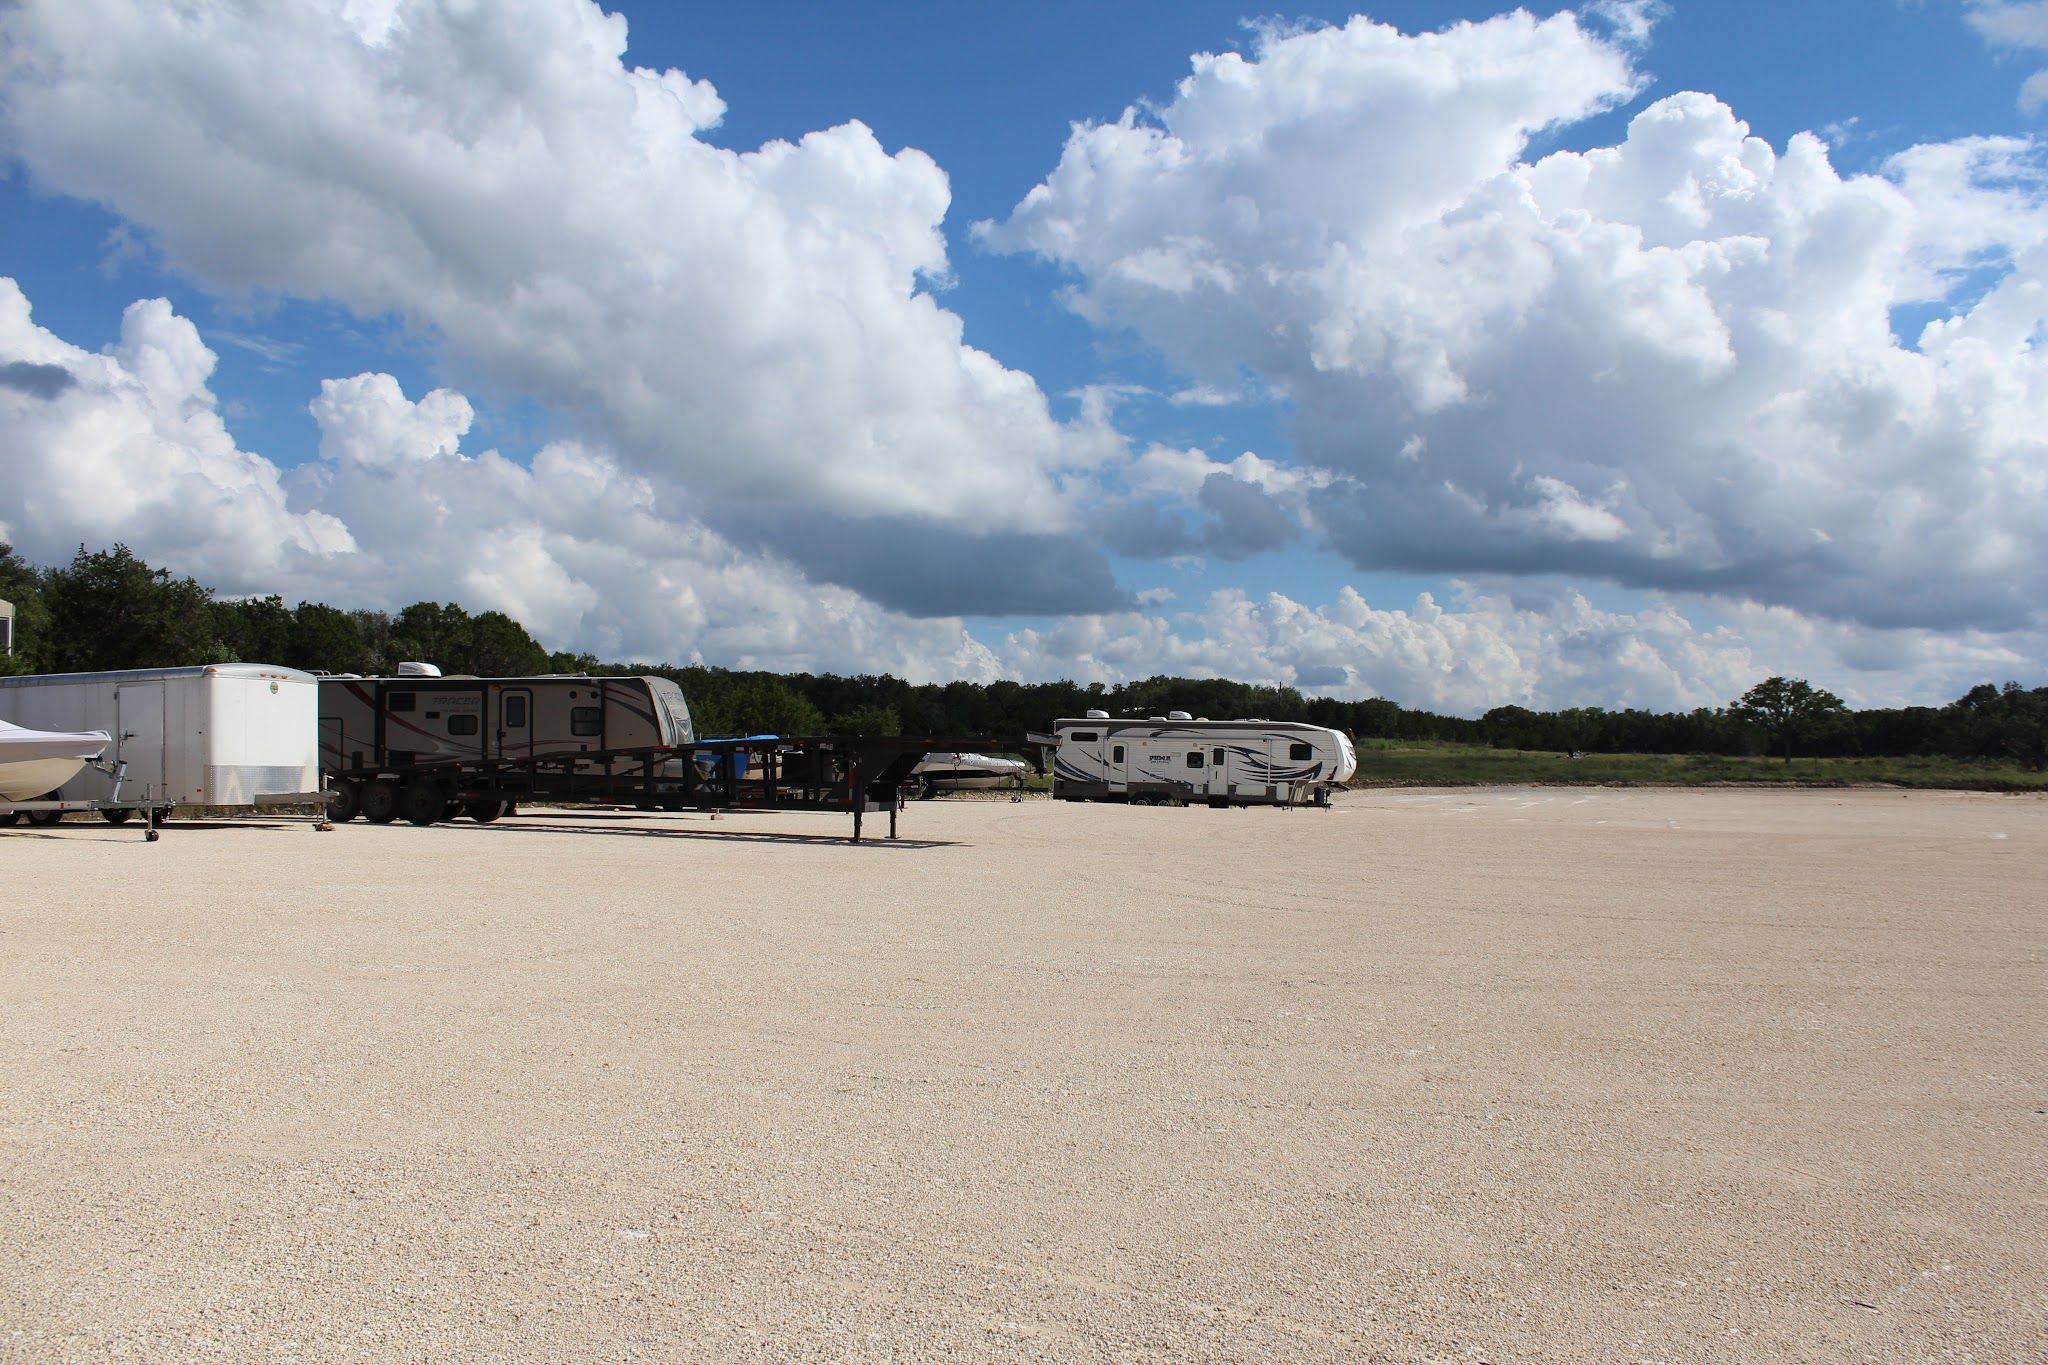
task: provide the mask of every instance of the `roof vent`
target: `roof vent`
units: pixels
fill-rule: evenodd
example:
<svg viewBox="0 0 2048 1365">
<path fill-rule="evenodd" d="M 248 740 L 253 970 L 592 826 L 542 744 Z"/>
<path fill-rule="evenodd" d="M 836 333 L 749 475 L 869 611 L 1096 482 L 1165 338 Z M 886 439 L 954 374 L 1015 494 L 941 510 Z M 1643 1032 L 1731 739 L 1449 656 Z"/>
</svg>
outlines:
<svg viewBox="0 0 2048 1365">
<path fill-rule="evenodd" d="M 1188 712 L 1180 710 L 1173 710 L 1168 713 L 1168 720 L 1185 721 L 1193 719 L 1192 715 Z"/>
<path fill-rule="evenodd" d="M 437 678 L 443 676 L 439 667 L 430 663 L 414 661 L 403 661 L 398 664 L 397 677 L 424 677 Z"/>
<path fill-rule="evenodd" d="M 1109 719 L 1109 714 L 1107 711 L 1098 709 L 1088 709 L 1085 714 L 1085 718 L 1092 720 Z"/>
</svg>

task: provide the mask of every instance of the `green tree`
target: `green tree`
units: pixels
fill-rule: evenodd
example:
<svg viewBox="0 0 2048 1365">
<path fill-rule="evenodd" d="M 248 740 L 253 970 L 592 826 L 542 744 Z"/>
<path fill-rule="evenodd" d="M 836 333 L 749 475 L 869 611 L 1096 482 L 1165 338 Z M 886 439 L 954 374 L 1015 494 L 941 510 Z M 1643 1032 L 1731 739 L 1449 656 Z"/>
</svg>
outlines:
<svg viewBox="0 0 2048 1365">
<path fill-rule="evenodd" d="M 724 701 L 728 712 L 723 732 L 730 735 L 763 734 L 794 735 L 814 735 L 826 731 L 824 719 L 817 707 L 787 686 L 770 678 L 755 676 L 741 680 Z"/>
<path fill-rule="evenodd" d="M 50 615 L 51 665 L 56 671 L 85 671 L 184 666 L 228 661 L 217 627 L 210 590 L 189 578 L 173 578 L 168 569 L 152 568 L 119 543 L 110 550 L 90 553 L 81 545 L 70 566 L 45 575 L 45 597 Z"/>
<path fill-rule="evenodd" d="M 520 624 L 502 612 L 488 611 L 470 619 L 470 648 L 461 670 L 485 677 L 507 677 L 524 676 L 550 671 L 550 655 Z"/>
<path fill-rule="evenodd" d="M 368 673 L 391 673 L 395 668 L 395 654 L 391 641 L 393 624 L 389 613 L 376 610 L 355 609 L 348 612 L 366 656 L 365 664 L 361 669 L 335 671 L 352 671 Z"/>
<path fill-rule="evenodd" d="M 1960 756 L 1988 758 L 2009 757 L 2036 769 L 2048 762 L 2048 687 L 2027 690 L 2016 682 L 2007 682 L 2003 689 L 1982 683 L 1943 709 L 1942 716 L 1948 735 L 1948 749 Z"/>
<path fill-rule="evenodd" d="M 831 717 L 827 724 L 831 733 L 867 736 L 896 736 L 902 733 L 901 720 L 893 707 L 870 704 L 856 707 Z"/>
<path fill-rule="evenodd" d="M 465 609 L 456 603 L 417 602 L 402 609 L 391 622 L 381 667 L 392 674 L 401 661 L 418 661 L 433 664 L 448 674 L 469 673 L 473 649 L 474 623 Z"/>
<path fill-rule="evenodd" d="M 1781 746 L 1786 764 L 1791 762 L 1795 742 L 1846 713 L 1845 704 L 1832 693 L 1814 688 L 1804 680 L 1774 676 L 1752 687 L 1731 707 L 1733 711 L 1766 731 Z"/>
<path fill-rule="evenodd" d="M 287 664 L 291 649 L 294 617 L 277 595 L 216 602 L 212 606 L 216 629 L 226 652 L 233 661 Z"/>
<path fill-rule="evenodd" d="M 0 675 L 26 674 L 49 671 L 51 652 L 50 618 L 44 595 L 44 571 L 20 558 L 9 544 L 0 541 L 0 597 L 13 605 L 15 612 L 12 654 L 0 655 Z"/>
<path fill-rule="evenodd" d="M 291 667 L 335 673 L 366 673 L 374 668 L 371 651 L 364 643 L 358 625 L 358 616 L 322 603 L 301 602 L 294 612 L 284 661 Z"/>
</svg>

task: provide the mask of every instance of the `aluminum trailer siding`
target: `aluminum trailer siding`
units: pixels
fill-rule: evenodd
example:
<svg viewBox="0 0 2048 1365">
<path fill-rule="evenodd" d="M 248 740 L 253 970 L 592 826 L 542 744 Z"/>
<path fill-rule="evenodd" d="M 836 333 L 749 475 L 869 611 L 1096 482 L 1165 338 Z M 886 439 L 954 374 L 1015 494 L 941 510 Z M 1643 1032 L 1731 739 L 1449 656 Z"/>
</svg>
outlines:
<svg viewBox="0 0 2048 1365">
<path fill-rule="evenodd" d="M 106 755 L 108 766 L 127 765 L 120 796 L 129 802 L 145 796 L 156 804 L 254 805 L 261 796 L 318 790 L 318 684 L 311 674 L 266 664 L 223 664 L 192 667 L 0 678 L 0 717 L 31 728 L 68 731 L 103 730 L 115 738 Z M 57 800 L 113 801 L 112 773 L 88 767 L 56 791 Z"/>
</svg>

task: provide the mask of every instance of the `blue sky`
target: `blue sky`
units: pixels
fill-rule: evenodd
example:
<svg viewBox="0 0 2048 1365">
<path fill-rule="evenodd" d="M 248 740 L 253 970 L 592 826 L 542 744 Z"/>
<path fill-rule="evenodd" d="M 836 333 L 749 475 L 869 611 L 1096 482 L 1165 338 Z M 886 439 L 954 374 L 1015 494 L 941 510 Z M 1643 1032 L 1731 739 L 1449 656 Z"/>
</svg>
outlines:
<svg viewBox="0 0 2048 1365">
<path fill-rule="evenodd" d="M 1900 352 L 1928 320 L 1966 316 L 2001 280 L 2030 276 L 2041 208 L 2038 109 L 2023 109 L 2022 86 L 2048 59 L 2010 33 L 2045 35 L 2048 20 L 2025 5 L 1675 3 L 1533 8 L 1551 24 L 1516 30 L 1491 5 L 1387 4 L 1370 11 L 1393 45 L 1469 19 L 1493 63 L 1460 65 L 1446 89 L 1388 95 L 1405 77 L 1343 47 L 1347 7 L 1300 6 L 1285 16 L 1290 40 L 1238 5 L 613 5 L 630 27 L 625 67 L 674 68 L 714 87 L 726 110 L 697 140 L 739 153 L 859 120 L 883 154 L 916 148 L 950 189 L 941 279 L 921 265 L 913 287 L 957 320 L 960 338 L 1042 393 L 1055 428 L 972 396 L 954 411 L 844 413 L 829 429 L 878 432 L 863 449 L 882 468 L 898 458 L 890 432 L 956 430 L 991 437 L 987 469 L 941 497 L 908 474 L 886 490 L 834 464 L 824 493 L 777 499 L 774 481 L 723 478 L 756 451 L 803 484 L 801 458 L 750 427 L 732 378 L 664 407 L 661 360 L 624 350 L 588 374 L 491 298 L 535 286 L 562 288 L 607 346 L 658 348 L 692 315 L 682 304 L 634 316 L 637 261 L 545 257 L 440 315 L 291 225 L 261 227 L 265 196 L 318 193 L 348 149 L 264 135 L 252 154 L 234 118 L 290 125 L 299 97 L 318 118 L 319 44 L 353 42 L 345 26 L 233 38 L 232 24 L 180 34 L 227 92 L 195 97 L 154 68 L 147 15 L 110 5 L 100 23 L 112 36 L 70 88 L 17 80 L 1 143 L 0 258 L 50 342 L 94 355 L 120 350 L 124 309 L 151 297 L 190 324 L 217 367 L 204 383 L 235 459 L 268 462 L 262 513 L 310 557 L 191 552 L 249 494 L 149 404 L 148 435 L 109 450 L 102 471 L 151 463 L 148 442 L 167 441 L 196 477 L 126 522 L 25 472 L 63 469 L 62 438 L 109 425 L 87 411 L 44 425 L 0 450 L 41 493 L 1 523 L 19 544 L 50 548 L 118 536 L 232 590 L 316 597 L 323 579 L 380 605 L 434 595 L 524 610 L 552 643 L 720 663 L 897 670 L 926 676 L 1205 671 L 1467 710 L 1498 702 L 1684 705 L 1720 696 L 1749 674 L 1802 670 L 1863 701 L 1936 700 L 1998 669 L 2038 674 L 2043 625 L 2012 601 L 2041 562 L 2022 548 L 1924 592 L 1873 527 L 1931 517 L 1952 496 L 1951 522 L 2016 502 L 1945 473 L 1958 447 L 1982 462 L 1978 481 L 2015 478 L 2022 511 L 2038 480 L 2032 399 L 1961 430 L 1939 402 L 1897 418 L 1891 436 L 1848 410 L 1921 403 L 1924 385 L 1988 383 L 1974 368 L 1887 378 L 1846 406 L 1834 402 L 1845 375 L 1896 368 L 1901 357 L 1827 334 L 1882 287 Z M 1509 318 L 1476 286 L 1461 307 L 1420 325 L 1390 302 L 1499 187 L 1554 151 L 1599 154 L 1629 138 L 1630 119 L 1662 109 L 1704 167 L 1714 111 L 1671 98 L 1703 91 L 1783 156 L 1810 129 L 1828 142 L 1827 203 L 1790 187 L 1789 161 L 1695 218 L 1686 287 L 1648 298 L 1531 296 Z M 343 513 L 415 499 L 452 544 L 464 519 L 447 511 L 493 449 L 520 467 L 573 446 L 623 488 L 639 477 L 679 538 L 719 541 L 673 567 L 673 582 L 719 575 L 717 598 L 697 586 L 635 584 L 598 568 L 602 535 L 551 523 L 544 510 L 506 521 L 493 542 L 533 547 L 516 573 L 438 548 L 439 574 L 374 564 L 385 533 Z M 1113 203 L 1097 183 L 1051 191 L 1038 213 L 1012 215 L 1068 153 L 1073 123 L 1110 123 L 1138 104 L 1140 126 L 1169 127 L 1192 54 L 1236 52 L 1254 94 L 1228 114 L 1311 149 L 1284 164 L 1185 140 L 1215 167 L 1214 195 L 1259 185 L 1269 242 L 1174 212 L 1187 179 L 1151 150 L 1106 149 L 1132 179 Z M 1720 264 L 1760 238 L 1779 253 L 1838 229 L 1862 175 L 1899 185 L 1911 204 L 1884 202 L 1910 246 L 1843 279 L 1840 300 L 1720 291 Z M 1528 125 L 1506 161 L 1475 124 L 1456 196 L 1401 229 L 1375 218 L 1381 186 L 1325 207 L 1325 185 L 1385 174 L 1386 146 L 1425 145 L 1460 107 L 1497 105 Z M 1658 429 L 1646 354 L 1693 345 L 1701 298 L 1727 326 L 1736 359 L 1674 394 L 1674 413 L 1690 402 L 1720 422 Z M 1656 270 L 1681 244 L 1657 233 L 1668 200 L 1637 182 L 1701 179 L 1645 139 L 1627 187 L 1592 218 L 1638 236 Z M 470 42 L 423 98 L 423 133 L 524 58 L 515 20 Z M 1738 381 L 1758 317 L 1802 318 L 1795 353 L 1816 377 L 1795 393 Z M 707 268 L 729 244 L 671 234 L 654 218 L 605 248 L 646 253 L 647 280 Z M 901 221 L 848 217 L 849 269 L 903 270 Z M 30 4 L 0 35 L 9 57 L 27 61 L 83 39 Z M 1496 241 L 1482 260 L 1539 243 L 1546 259 L 1571 262 L 1585 221 L 1549 202 L 1530 241 Z M 1205 303 L 1200 289 L 1131 284 L 1142 262 L 1197 260 L 1239 282 Z M 1584 394 L 1531 380 L 1561 344 L 1619 345 L 1624 367 L 1571 369 Z M 765 355 L 822 344 L 802 333 L 806 291 L 841 299 L 828 255 L 816 280 L 783 270 L 797 334 L 764 342 Z M 1246 381 L 1235 402 L 1168 401 L 1219 362 Z M 576 80 L 595 89 L 622 74 L 601 52 L 547 90 L 574 119 Z M 193 158 L 189 198 L 175 178 L 135 189 L 132 156 Z M 444 385 L 469 404 L 455 436 L 411 406 Z M 381 373 L 397 382 L 310 410 L 324 382 Z M 900 325 L 895 315 L 851 318 L 845 337 L 876 337 L 878 367 Z M 361 443 L 412 435 L 449 467 L 400 460 Z M 924 182 L 898 159 L 863 172 L 914 198 Z M 1855 472 L 1865 464 L 1911 472 L 1903 503 Z M 2018 388 L 2039 383 L 2038 332 L 2009 359 Z M 477 206 L 478 260 L 492 219 L 519 222 L 516 196 Z M 1794 406 L 1823 426 L 1800 435 L 1752 436 Z M 1726 486 L 1760 479 L 1785 504 L 1767 517 Z M 317 58 L 297 75 L 263 64 L 263 41 Z M 1821 438 L 1835 466 L 1775 485 Z M 1899 158 L 1914 148 L 1960 149 L 1915 179 Z M 405 155 L 403 126 L 364 137 L 365 155 Z M 580 24 L 587 6 L 529 0 L 534 15 Z M 364 82 L 402 41 L 369 42 L 360 53 Z M 462 277 L 461 241 L 437 242 L 437 271 Z M 1653 19 L 1646 41 L 1624 42 L 1615 11 Z M 1326 82 L 1312 98 L 1288 88 L 1291 60 Z M 1728 228 L 1769 193 L 1773 227 Z M 1400 347 L 1445 348 L 1452 380 Z M 1338 362 L 1315 349 L 1333 326 L 1354 345 Z M 347 180 L 356 197 L 404 193 L 395 181 Z M 1876 252 L 1877 229 L 1845 231 L 1841 250 Z M 1079 394 L 1118 395 L 1092 427 Z M 731 450 L 686 449 L 707 422 Z M 947 468 L 944 440 L 903 468 Z M 839 392 L 832 368 L 798 391 Z M 912 542 L 902 572 L 875 566 Z M 1904 274 L 1936 276 L 1941 288 L 1913 287 Z"/>
</svg>

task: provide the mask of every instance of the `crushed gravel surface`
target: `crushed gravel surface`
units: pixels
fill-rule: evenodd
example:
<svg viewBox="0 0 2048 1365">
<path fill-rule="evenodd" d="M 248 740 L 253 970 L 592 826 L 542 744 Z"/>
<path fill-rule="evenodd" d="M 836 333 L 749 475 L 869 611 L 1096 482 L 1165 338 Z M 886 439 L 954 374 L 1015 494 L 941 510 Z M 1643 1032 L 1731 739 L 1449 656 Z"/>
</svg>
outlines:
<svg viewBox="0 0 2048 1365">
<path fill-rule="evenodd" d="M 1580 790 L 1356 792 L 1327 813 L 932 801 L 905 811 L 902 841 L 847 844 L 844 819 L 536 811 L 490 825 L 313 828 L 286 820 L 174 825 L 153 845 L 132 825 L 0 830 L 0 1358 L 28 1360 L 1357 1361 L 2042 1361 L 2048 1349 L 2048 799 L 1958 793 Z"/>
</svg>

